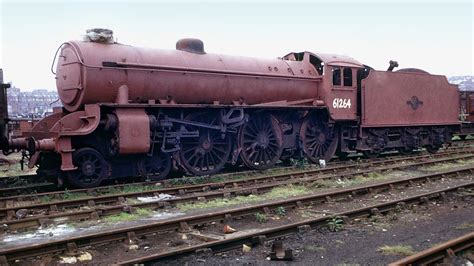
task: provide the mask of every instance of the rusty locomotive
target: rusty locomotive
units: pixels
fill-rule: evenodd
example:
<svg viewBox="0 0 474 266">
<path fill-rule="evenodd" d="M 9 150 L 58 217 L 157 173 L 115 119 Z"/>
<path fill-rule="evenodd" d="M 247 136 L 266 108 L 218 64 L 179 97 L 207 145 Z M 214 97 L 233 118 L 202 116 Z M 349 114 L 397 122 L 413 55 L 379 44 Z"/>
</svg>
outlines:
<svg viewBox="0 0 474 266">
<path fill-rule="evenodd" d="M 184 39 L 177 42 L 175 50 L 144 49 L 124 44 L 75 41 L 66 42 L 60 47 L 55 75 L 58 93 L 64 107 L 40 121 L 20 138 L 10 139 L 4 143 L 3 150 L 21 149 L 28 150 L 31 155 L 28 166 L 38 165 L 38 174 L 57 177 L 79 187 L 91 187 L 99 185 L 103 180 L 128 176 L 147 176 L 154 180 L 165 179 L 175 165 L 194 175 L 212 175 L 222 170 L 226 164 L 243 164 L 249 168 L 263 170 L 271 167 L 278 161 L 304 157 L 314 163 L 330 159 L 336 154 L 341 157 L 359 151 L 372 158 L 385 150 L 398 150 L 404 153 L 423 147 L 434 153 L 444 144 L 450 142 L 453 134 L 459 131 L 459 92 L 457 86 L 449 84 L 445 76 L 431 74 L 417 69 L 403 69 L 394 71 L 397 62 L 392 62 L 387 72 L 375 70 L 347 56 L 306 52 L 290 53 L 278 59 L 262 59 L 206 53 L 202 41 L 195 39 Z"/>
</svg>

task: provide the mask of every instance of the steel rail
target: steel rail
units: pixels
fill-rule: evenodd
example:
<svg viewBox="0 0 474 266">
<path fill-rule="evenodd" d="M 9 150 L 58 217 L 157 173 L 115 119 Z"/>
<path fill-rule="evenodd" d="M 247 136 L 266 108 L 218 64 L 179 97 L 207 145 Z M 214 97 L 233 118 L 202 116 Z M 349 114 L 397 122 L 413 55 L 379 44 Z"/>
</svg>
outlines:
<svg viewBox="0 0 474 266">
<path fill-rule="evenodd" d="M 51 182 L 44 182 L 48 178 L 41 177 L 42 182 L 33 182 L 31 181 L 40 178 L 40 177 L 34 174 L 5 177 L 0 178 L 0 187 L 1 191 L 0 196 L 0 200 L 5 199 L 12 198 L 16 195 L 22 194 L 22 192 L 29 193 L 33 191 L 35 184 L 39 184 L 37 191 L 41 192 L 50 190 L 54 190 L 60 193 L 64 193 L 63 188 L 57 187 L 57 185 Z M 436 157 L 443 156 L 447 154 L 455 154 L 468 153 L 466 146 L 472 148 L 472 146 L 466 143 L 460 143 L 460 144 L 451 146 L 451 148 L 447 148 L 443 151 L 435 154 L 425 154 L 412 156 L 408 156 L 399 157 L 402 155 L 396 154 L 394 155 L 388 152 L 381 155 L 387 155 L 388 157 L 369 159 L 362 159 L 357 162 L 365 162 L 383 160 L 400 158 L 419 157 Z M 99 191 L 102 189 L 106 189 L 110 187 L 119 189 L 127 186 L 131 184 L 138 185 L 152 185 L 157 183 L 157 181 L 147 181 L 143 182 L 138 182 L 103 186 L 90 189 L 82 189 L 68 190 L 71 191 Z M 216 176 L 222 177 L 227 177 L 239 175 L 247 175 L 260 173 L 263 171 L 253 170 L 241 170 L 232 172 L 217 174 Z M 266 170 L 270 173 L 277 169 L 287 169 L 285 170 L 298 169 L 294 166 L 289 166 L 287 167 L 274 168 Z M 330 161 L 327 166 L 334 166 L 348 162 L 346 161 Z M 22 181 L 28 184 L 28 187 L 16 186 L 14 184 Z M 166 183 L 170 180 L 164 180 L 160 183 Z M 317 165 L 309 165 L 310 168 Z M 14 187 L 10 187 L 13 183 Z"/>
<path fill-rule="evenodd" d="M 159 201 L 146 202 L 130 204 L 126 203 L 125 199 L 121 200 L 121 204 L 112 206 L 96 206 L 94 201 L 87 202 L 90 209 L 71 212 L 55 212 L 48 215 L 38 215 L 22 219 L 2 221 L 3 229 L 0 229 L 0 233 L 7 231 L 11 231 L 42 226 L 45 225 L 54 224 L 56 219 L 65 222 L 76 220 L 81 220 L 98 219 L 100 217 L 117 214 L 123 212 L 133 212 L 138 208 L 149 208 L 154 209 L 163 208 L 181 203 L 200 201 L 205 201 L 214 199 L 241 195 L 258 194 L 267 192 L 276 187 L 292 184 L 305 184 L 332 177 L 323 177 L 314 179 L 309 177 L 298 180 L 291 180 L 266 184 L 258 186 L 242 188 L 237 187 L 233 189 L 225 191 L 220 191 L 191 195 Z M 408 183 L 423 181 L 431 181 L 438 178 L 449 177 L 453 175 L 457 176 L 474 173 L 474 166 L 462 168 L 408 178 L 387 181 L 366 186 L 360 187 L 356 187 L 340 190 L 335 195 L 347 193 L 353 194 L 363 190 L 372 191 Z M 330 197 L 331 195 L 325 193 L 325 197 Z"/>
<path fill-rule="evenodd" d="M 204 192 L 215 189 L 236 188 L 240 186 L 248 186 L 243 190 L 237 190 L 243 194 L 250 194 L 252 190 L 258 191 L 269 190 L 276 186 L 299 183 L 305 183 L 318 180 L 338 178 L 342 177 L 349 178 L 358 175 L 362 175 L 374 172 L 380 172 L 411 167 L 474 157 L 474 154 L 444 159 L 438 159 L 410 164 L 386 166 L 373 169 L 354 172 L 333 174 L 326 176 L 309 175 L 304 171 L 291 175 L 284 174 L 280 175 L 263 177 L 252 179 L 216 183 L 212 184 L 198 185 L 184 189 L 181 187 L 153 190 L 141 192 L 135 192 L 111 195 L 107 195 L 78 199 L 35 204 L 24 206 L 20 205 L 10 207 L 0 208 L 0 217 L 4 220 L 9 220 L 13 222 L 6 221 L 5 224 L 28 224 L 32 226 L 38 226 L 45 222 L 49 224 L 48 216 L 55 217 L 63 217 L 63 216 L 53 215 L 66 208 L 75 208 L 85 206 L 94 208 L 99 205 L 119 203 L 121 205 L 110 208 L 106 208 L 102 207 L 102 214 L 106 209 L 108 214 L 114 214 L 120 212 L 123 208 L 127 208 L 126 199 L 133 197 L 148 197 L 159 196 L 160 192 L 175 195 L 182 195 L 199 192 Z M 37 211 L 48 211 L 54 214 L 32 217 L 26 219 L 14 220 L 16 212 L 21 209 L 28 210 L 28 212 Z M 197 195 L 180 198 L 187 199 L 214 198 L 221 197 L 227 193 L 232 194 L 226 191 L 202 195 Z M 87 219 L 86 212 L 92 215 L 93 211 L 81 212 L 67 213 L 68 217 L 74 217 L 76 214 L 76 219 Z M 265 186 L 255 187 L 259 183 L 271 182 L 271 184 Z M 143 207 L 148 205 L 141 203 L 131 205 L 134 206 Z M 166 203 L 160 202 L 154 202 L 153 206 Z M 168 202 L 173 202 L 179 200 L 168 200 Z M 97 217 L 94 213 L 92 217 Z M 277 182 L 288 181 L 284 183 Z"/>
<path fill-rule="evenodd" d="M 154 185 L 158 183 L 162 183 L 166 186 L 170 184 L 172 179 L 167 180 L 138 182 L 130 183 L 102 186 L 86 189 L 77 189 L 64 191 L 64 188 L 57 187 L 56 184 L 48 182 L 37 183 L 35 188 L 35 183 L 31 183 L 27 186 L 22 186 L 8 187 L 8 185 L 0 185 L 0 187 L 6 186 L 1 188 L 0 199 L 0 207 L 5 206 L 1 201 L 12 200 L 17 200 L 21 198 L 34 198 L 35 196 L 48 195 L 61 195 L 73 193 L 89 193 L 89 194 L 106 192 L 111 189 L 123 189 L 129 186 L 147 186 Z M 356 162 L 355 163 L 368 163 L 372 162 L 375 163 L 390 160 L 396 160 L 400 161 L 412 159 L 436 157 L 440 157 L 455 154 L 466 154 L 474 152 L 474 150 L 468 149 L 464 147 L 456 147 L 458 148 L 447 150 L 433 154 L 428 154 L 405 156 L 401 157 L 397 155 L 389 157 L 370 159 L 363 159 Z M 253 170 L 240 171 L 220 174 L 213 176 L 223 178 L 242 175 L 248 175 L 262 173 L 261 171 Z M 268 170 L 267 174 L 271 174 L 272 171 L 283 169 L 291 171 L 292 169 L 296 170 L 298 168 L 294 166 L 287 167 L 273 168 Z M 350 162 L 355 162 L 354 161 L 347 161 L 330 162 L 327 169 Z M 24 175 L 29 179 L 39 178 L 37 175 Z M 310 165 L 308 171 L 316 165 Z M 3 182 L 0 179 L 0 184 Z M 315 170 L 320 170 L 320 168 Z M 21 178 L 21 176 L 16 178 Z M 47 190 L 52 190 L 52 192 Z"/>
<path fill-rule="evenodd" d="M 386 160 L 376 161 L 369 161 L 365 163 L 351 163 L 347 165 L 337 165 L 324 168 L 320 168 L 296 171 L 292 171 L 280 174 L 272 174 L 251 178 L 247 178 L 239 180 L 228 180 L 220 182 L 208 183 L 192 185 L 166 187 L 170 184 L 165 182 L 164 187 L 153 190 L 149 190 L 149 195 L 155 192 L 171 194 L 180 194 L 205 191 L 210 189 L 221 188 L 228 186 L 233 186 L 245 183 L 255 182 L 261 182 L 270 179 L 274 180 L 301 177 L 305 175 L 322 174 L 329 172 L 335 173 L 342 170 L 349 170 L 360 167 L 368 167 L 380 165 L 391 164 L 408 160 L 420 160 L 432 157 L 427 155 L 421 155 L 412 157 L 392 158 Z M 56 199 L 76 193 L 84 194 L 88 194 L 92 197 L 96 194 L 104 193 L 105 194 L 110 194 L 110 190 L 127 188 L 131 186 L 150 185 L 149 183 L 146 184 L 140 183 L 124 185 L 117 185 L 106 187 L 100 187 L 89 189 L 81 189 L 66 191 L 58 191 L 46 193 L 40 193 L 6 197 L 0 198 L 0 209 L 5 208 L 18 201 L 24 201 L 29 200 L 33 201 L 41 197 L 47 196 Z M 466 159 L 474 155 L 474 150 L 466 150 L 453 153 L 440 154 L 434 157 L 441 157 L 445 155 L 454 155 L 469 154 L 464 157 L 449 157 L 432 162 L 435 163 L 449 160 Z M 423 162 L 420 164 L 428 164 Z M 122 194 L 126 197 L 125 193 Z"/>
<path fill-rule="evenodd" d="M 0 261 L 10 261 L 35 256 L 59 252 L 72 249 L 70 247 L 81 247 L 101 244 L 133 238 L 144 235 L 161 232 L 188 228 L 194 225 L 229 219 L 235 217 L 250 215 L 262 211 L 267 212 L 278 207 L 302 207 L 306 204 L 321 202 L 326 202 L 331 199 L 346 197 L 351 199 L 361 193 L 368 193 L 370 187 L 380 187 L 380 185 L 367 186 L 326 193 L 303 196 L 237 208 L 218 211 L 204 214 L 190 215 L 165 220 L 142 225 L 123 228 L 118 228 L 103 232 L 86 234 L 65 239 L 54 240 L 33 245 L 28 245 L 0 250 Z M 431 197 L 444 197 L 446 193 L 461 188 L 470 188 L 474 186 L 474 182 L 469 182 L 464 184 L 419 195 L 394 201 L 395 203 L 402 202 L 410 203 L 421 198 L 426 201 Z M 382 211 L 393 205 L 393 203 L 384 203 L 372 206 L 368 209 L 378 208 Z M 352 212 L 356 213 L 359 211 L 353 211 L 343 215 L 349 216 Z M 387 185 L 390 188 L 394 188 L 394 186 Z M 363 208 L 365 213 L 367 208 Z"/>
<path fill-rule="evenodd" d="M 474 246 L 474 232 L 470 232 L 460 237 L 456 238 L 435 246 L 426 250 L 389 264 L 389 266 L 404 265 L 430 265 L 441 261 L 447 257 L 449 261 L 449 258 L 460 252 L 468 249 Z"/>
<path fill-rule="evenodd" d="M 368 217 L 374 214 L 384 214 L 406 204 L 423 203 L 428 199 L 433 199 L 443 197 L 448 193 L 463 188 L 473 188 L 474 183 L 469 183 L 450 188 L 430 192 L 385 203 L 373 205 L 366 207 L 339 213 L 329 216 L 321 218 L 316 218 L 290 224 L 266 229 L 255 232 L 233 237 L 231 235 L 226 237 L 226 239 L 213 241 L 184 248 L 149 255 L 142 257 L 120 262 L 119 265 L 130 265 L 142 263 L 155 262 L 162 259 L 171 258 L 193 253 L 198 250 L 210 249 L 213 253 L 217 253 L 239 248 L 244 244 L 249 245 L 264 244 L 266 240 L 273 239 L 309 230 L 316 229 L 325 224 L 331 219 L 337 217 L 343 217 L 348 219 L 363 218 Z"/>
</svg>

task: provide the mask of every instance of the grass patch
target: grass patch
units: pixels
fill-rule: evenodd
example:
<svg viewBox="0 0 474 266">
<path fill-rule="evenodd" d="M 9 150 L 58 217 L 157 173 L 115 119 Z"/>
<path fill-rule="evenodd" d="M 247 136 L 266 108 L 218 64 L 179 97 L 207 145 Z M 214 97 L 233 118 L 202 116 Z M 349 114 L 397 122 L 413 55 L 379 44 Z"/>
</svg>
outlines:
<svg viewBox="0 0 474 266">
<path fill-rule="evenodd" d="M 147 186 L 130 184 L 120 188 L 113 187 L 109 187 L 105 193 L 101 193 L 101 195 L 111 195 L 125 193 L 137 193 L 144 192 L 157 189 L 162 188 L 162 186 L 150 185 Z M 63 194 L 60 194 L 55 197 L 48 196 L 48 195 L 40 197 L 39 200 L 42 203 L 49 203 L 55 201 L 69 200 L 73 200 L 91 198 L 92 196 L 85 193 L 73 193 L 66 190 Z M 127 199 L 127 202 L 132 203 L 138 203 L 138 201 L 133 202 L 133 199 Z"/>
<path fill-rule="evenodd" d="M 279 216 L 286 216 L 286 209 L 284 207 L 280 206 L 281 207 L 277 207 L 275 211 L 275 213 Z"/>
<path fill-rule="evenodd" d="M 344 225 L 344 221 L 339 217 L 335 217 L 331 219 L 327 222 L 327 224 L 328 230 L 332 232 L 336 232 L 342 230 Z"/>
<path fill-rule="evenodd" d="M 36 167 L 31 169 L 29 169 L 25 163 L 24 168 L 24 170 L 21 170 L 21 165 L 22 164 L 14 162 L 16 163 L 9 164 L 5 164 L 0 166 L 0 177 L 11 177 L 24 175 L 31 174 L 35 174 L 36 172 Z"/>
<path fill-rule="evenodd" d="M 286 186 L 273 188 L 270 192 L 259 195 L 239 196 L 232 198 L 228 198 L 216 199 L 206 202 L 184 203 L 177 204 L 177 208 L 183 211 L 187 211 L 195 209 L 215 208 L 226 207 L 241 204 L 253 203 L 255 202 L 273 199 L 282 198 L 292 197 L 307 194 L 312 190 L 304 186 L 298 185 L 288 185 Z"/>
<path fill-rule="evenodd" d="M 167 184 L 172 186 L 191 185 L 214 182 L 222 182 L 232 180 L 241 180 L 245 179 L 262 177 L 271 175 L 282 174 L 287 174 L 300 171 L 306 169 L 318 169 L 320 165 L 314 164 L 309 164 L 306 159 L 301 160 L 297 160 L 291 159 L 291 166 L 286 168 L 278 167 L 265 170 L 261 171 L 254 170 L 253 172 L 246 172 L 234 174 L 225 174 L 211 176 L 185 177 L 166 180 Z"/>
<path fill-rule="evenodd" d="M 383 254 L 390 255 L 394 255 L 409 256 L 415 254 L 415 253 L 412 247 L 408 245 L 400 245 L 390 246 L 386 245 L 384 246 L 379 248 L 378 251 L 382 252 Z"/>
<path fill-rule="evenodd" d="M 107 194 L 112 194 L 131 193 L 137 193 L 164 188 L 163 187 L 162 185 L 145 185 L 129 184 L 131 185 L 127 185 L 120 188 L 114 187 L 109 187 Z"/>
<path fill-rule="evenodd" d="M 464 223 L 455 227 L 456 230 L 461 230 L 474 229 L 474 223 Z"/>
<path fill-rule="evenodd" d="M 146 217 L 150 216 L 153 212 L 153 211 L 149 209 L 139 208 L 132 214 L 123 212 L 119 214 L 108 216 L 104 218 L 104 221 L 108 223 L 115 223 L 120 222 L 137 220 L 139 218 Z"/>
<path fill-rule="evenodd" d="M 256 217 L 257 222 L 262 223 L 263 223 L 267 222 L 268 218 L 265 214 L 259 212 L 255 214 L 255 219 Z"/>
<path fill-rule="evenodd" d="M 314 186 L 318 188 L 326 188 L 347 187 L 354 186 L 364 184 L 369 182 L 385 180 L 393 177 L 387 174 L 383 174 L 376 172 L 371 172 L 366 175 L 358 175 L 353 177 L 349 179 L 340 179 L 336 180 L 330 179 L 319 180 L 314 182 L 313 185 Z"/>
<path fill-rule="evenodd" d="M 48 196 L 48 195 L 40 197 L 39 200 L 42 203 L 47 203 L 55 201 L 70 200 L 74 200 L 87 198 L 92 197 L 86 193 L 72 193 L 66 190 L 63 194 L 60 194 L 55 197 Z"/>
<path fill-rule="evenodd" d="M 466 160 L 461 160 L 463 159 L 459 160 L 455 161 L 457 162 L 447 163 L 441 163 L 429 166 L 419 168 L 421 169 L 419 170 L 430 171 L 444 171 L 449 170 L 454 168 L 465 167 L 469 166 L 473 164 L 474 164 L 474 159 Z"/>
</svg>

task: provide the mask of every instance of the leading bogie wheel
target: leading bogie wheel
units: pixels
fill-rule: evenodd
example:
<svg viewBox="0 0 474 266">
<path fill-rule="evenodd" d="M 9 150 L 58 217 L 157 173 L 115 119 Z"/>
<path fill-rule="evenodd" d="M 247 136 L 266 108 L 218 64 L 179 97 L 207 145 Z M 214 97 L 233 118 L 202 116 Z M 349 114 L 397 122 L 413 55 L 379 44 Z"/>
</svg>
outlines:
<svg viewBox="0 0 474 266">
<path fill-rule="evenodd" d="M 74 152 L 73 157 L 73 163 L 77 168 L 72 171 L 66 172 L 66 178 L 69 183 L 77 187 L 84 188 L 89 188 L 98 186 L 108 175 L 109 171 L 108 163 L 105 160 L 101 153 L 96 150 L 92 148 L 81 148 Z"/>
</svg>

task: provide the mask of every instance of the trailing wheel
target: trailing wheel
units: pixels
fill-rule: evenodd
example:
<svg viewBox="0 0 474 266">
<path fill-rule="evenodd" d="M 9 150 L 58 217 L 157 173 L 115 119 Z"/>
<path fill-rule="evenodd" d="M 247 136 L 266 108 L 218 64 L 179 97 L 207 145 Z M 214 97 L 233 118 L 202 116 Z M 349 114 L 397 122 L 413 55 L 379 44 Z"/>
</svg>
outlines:
<svg viewBox="0 0 474 266">
<path fill-rule="evenodd" d="M 165 179 L 171 171 L 172 164 L 170 154 L 162 152 L 158 152 L 152 156 L 146 156 L 138 162 L 138 168 L 141 174 L 146 177 L 153 181 L 157 181 Z"/>
<path fill-rule="evenodd" d="M 228 160 L 231 151 L 232 145 L 231 139 L 229 134 L 225 134 L 225 137 L 220 130 L 206 128 L 188 125 L 186 129 L 190 131 L 199 131 L 199 137 L 195 138 L 185 138 L 181 139 L 181 149 L 179 153 L 180 161 L 185 170 L 195 175 L 211 175 L 220 171 L 224 166 Z M 219 125 L 218 117 L 212 113 L 203 112 L 186 116 L 186 120 L 197 122 L 209 125 Z"/>
<path fill-rule="evenodd" d="M 249 118 L 249 121 L 242 126 L 239 131 L 238 142 L 239 149 L 241 149 L 241 156 L 242 160 L 247 167 L 258 170 L 264 170 L 273 167 L 281 156 L 283 150 L 282 145 L 282 132 L 277 121 L 273 116 L 266 114 L 255 114 Z"/>
<path fill-rule="evenodd" d="M 328 123 L 328 119 L 321 115 L 313 114 L 308 115 L 304 120 L 301 127 L 300 134 L 302 141 L 304 152 L 309 161 L 318 164 L 320 159 L 321 160 L 329 161 L 335 154 L 338 143 L 337 130 Z"/>
<path fill-rule="evenodd" d="M 78 168 L 72 171 L 66 172 L 66 178 L 68 182 L 75 186 L 82 188 L 89 188 L 98 186 L 107 176 L 109 171 L 107 162 L 106 162 L 101 153 L 91 148 L 81 148 L 74 152 L 73 157 L 73 163 Z"/>
</svg>

